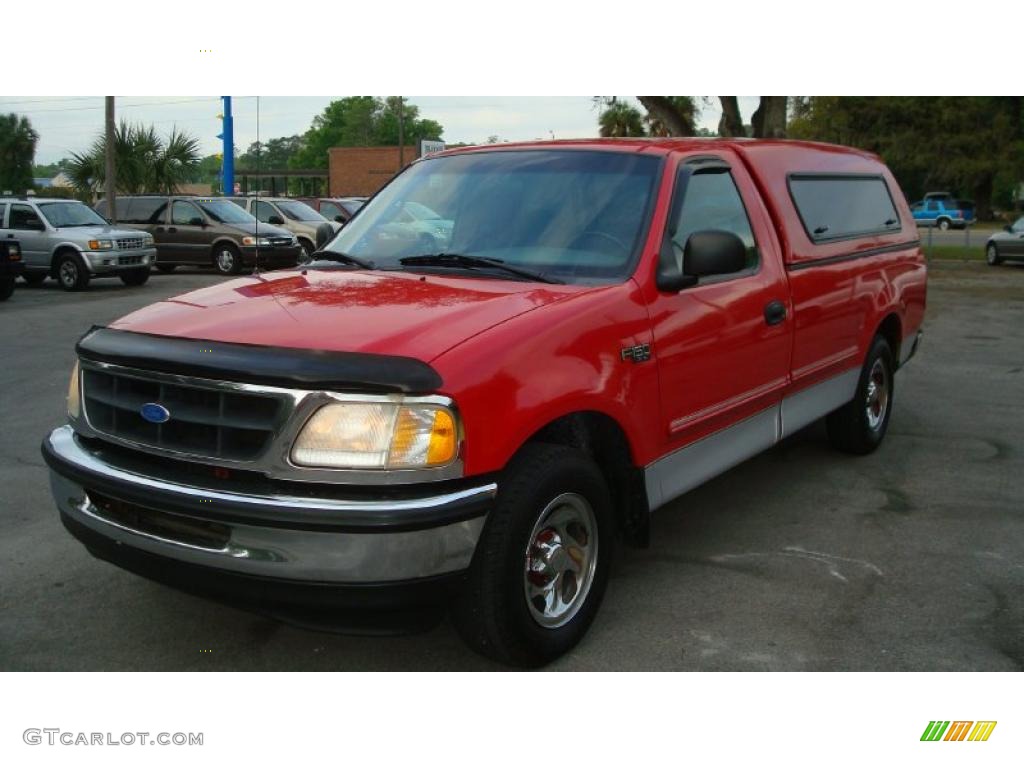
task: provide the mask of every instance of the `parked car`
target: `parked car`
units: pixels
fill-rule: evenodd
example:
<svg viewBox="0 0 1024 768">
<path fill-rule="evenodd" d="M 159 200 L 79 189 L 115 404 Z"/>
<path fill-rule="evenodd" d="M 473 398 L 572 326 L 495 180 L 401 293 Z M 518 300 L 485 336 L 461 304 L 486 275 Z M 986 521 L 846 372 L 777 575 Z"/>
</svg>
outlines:
<svg viewBox="0 0 1024 768">
<path fill-rule="evenodd" d="M 303 272 L 236 281 L 160 302 L 83 336 L 69 387 L 69 424 L 52 432 L 42 444 L 62 522 L 93 554 L 141 574 L 275 614 L 327 605 L 333 620 L 367 610 L 374 621 L 392 620 L 396 610 L 450 603 L 457 628 L 471 647 L 504 662 L 533 667 L 566 652 L 583 636 L 602 602 L 617 537 L 641 546 L 649 539 L 653 510 L 824 416 L 832 444 L 851 454 L 878 449 L 893 413 L 893 379 L 918 348 L 926 300 L 926 266 L 913 218 L 893 176 L 875 155 L 852 149 L 785 141 L 618 139 L 535 143 L 455 150 L 422 158 L 390 182 Z M 391 230 L 413 201 L 454 222 L 445 251 L 428 231 L 397 238 Z M 778 465 L 778 482 L 799 482 L 801 467 Z"/>
<path fill-rule="evenodd" d="M 301 264 L 306 263 L 310 254 L 316 250 L 317 236 L 317 229 L 325 223 L 330 223 L 335 233 L 342 225 L 329 221 L 325 217 L 301 200 L 290 198 L 273 198 L 250 196 L 252 197 L 231 197 L 230 200 L 254 216 L 258 221 L 280 227 L 295 235 L 301 248 L 297 261 Z"/>
<path fill-rule="evenodd" d="M 258 260 L 262 268 L 295 266 L 301 249 L 294 235 L 284 229 L 258 222 L 253 216 L 224 198 L 203 198 L 184 195 L 144 195 L 117 197 L 117 221 L 143 230 L 156 239 L 156 268 L 163 272 L 172 272 L 178 265 L 213 266 L 220 274 L 233 275 L 254 266 Z M 96 211 L 105 217 L 108 212 L 106 199 L 96 203 Z"/>
<path fill-rule="evenodd" d="M 26 197 L 22 198 L 0 198 L 0 239 L 17 239 L 20 243 L 24 279 L 31 285 L 38 285 L 48 277 L 54 277 L 65 290 L 83 290 L 94 277 L 118 276 L 125 285 L 138 286 L 146 282 L 149 275 L 149 265 L 155 258 L 153 238 L 141 231 L 111 226 L 84 203 L 72 200 Z"/>
<path fill-rule="evenodd" d="M 4 238 L 0 240 L 0 301 L 5 301 L 10 298 L 14 291 L 16 278 L 23 273 L 23 265 L 21 259 L 20 245 L 16 240 Z"/>
<path fill-rule="evenodd" d="M 326 218 L 338 223 L 345 224 L 359 210 L 366 201 L 366 197 L 311 198 L 305 197 L 300 199 L 315 209 Z"/>
<path fill-rule="evenodd" d="M 998 232 L 990 236 L 986 244 L 986 259 L 989 265 L 996 266 L 1000 264 L 1005 260 L 1024 260 L 1024 217 L 1020 217 L 1011 225 L 1005 225 L 1003 232 Z"/>
<path fill-rule="evenodd" d="M 953 228 L 963 228 L 975 222 L 974 204 L 970 201 L 954 199 L 949 193 L 929 193 L 924 200 L 912 204 L 911 209 L 915 221 L 921 226 L 929 227 L 934 226 L 944 231 Z"/>
</svg>

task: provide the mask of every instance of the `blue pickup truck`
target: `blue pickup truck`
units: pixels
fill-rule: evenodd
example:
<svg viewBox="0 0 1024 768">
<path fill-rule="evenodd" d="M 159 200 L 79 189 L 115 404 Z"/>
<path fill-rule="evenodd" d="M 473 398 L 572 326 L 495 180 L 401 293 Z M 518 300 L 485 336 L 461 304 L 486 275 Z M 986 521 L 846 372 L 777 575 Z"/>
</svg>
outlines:
<svg viewBox="0 0 1024 768">
<path fill-rule="evenodd" d="M 937 227 L 942 230 L 947 230 L 951 228 L 963 228 L 975 222 L 975 214 L 973 202 L 955 199 L 948 193 L 929 193 L 923 200 L 910 205 L 913 217 L 918 226 Z"/>
</svg>

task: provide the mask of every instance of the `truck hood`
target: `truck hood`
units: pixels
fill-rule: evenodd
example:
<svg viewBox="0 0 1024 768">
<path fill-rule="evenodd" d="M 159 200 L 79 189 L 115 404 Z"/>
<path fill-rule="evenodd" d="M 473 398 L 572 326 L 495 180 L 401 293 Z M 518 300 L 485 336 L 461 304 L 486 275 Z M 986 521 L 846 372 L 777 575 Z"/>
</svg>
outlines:
<svg viewBox="0 0 1024 768">
<path fill-rule="evenodd" d="M 66 237 L 84 236 L 92 239 L 106 238 L 136 238 L 144 236 L 145 232 L 116 226 L 104 225 L 91 225 L 78 227 L 59 227 L 54 230 L 59 234 Z"/>
<path fill-rule="evenodd" d="M 327 269 L 304 271 L 282 271 L 234 280 L 161 301 L 121 318 L 109 327 L 127 331 L 235 343 L 406 356 L 429 362 L 457 344 L 510 318 L 588 290 L 579 286 L 551 285 L 498 279 L 449 277 L 398 272 L 374 272 Z"/>
</svg>

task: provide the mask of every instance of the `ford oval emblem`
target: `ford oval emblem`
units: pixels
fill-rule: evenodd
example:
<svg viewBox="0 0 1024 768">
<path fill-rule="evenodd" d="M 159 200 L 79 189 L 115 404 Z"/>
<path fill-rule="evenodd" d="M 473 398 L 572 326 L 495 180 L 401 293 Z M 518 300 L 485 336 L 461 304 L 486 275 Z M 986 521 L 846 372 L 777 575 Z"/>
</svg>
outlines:
<svg viewBox="0 0 1024 768">
<path fill-rule="evenodd" d="M 166 423 L 170 418 L 170 413 L 167 408 L 157 403 L 146 403 L 140 409 L 140 414 L 146 421 L 157 424 Z"/>
</svg>

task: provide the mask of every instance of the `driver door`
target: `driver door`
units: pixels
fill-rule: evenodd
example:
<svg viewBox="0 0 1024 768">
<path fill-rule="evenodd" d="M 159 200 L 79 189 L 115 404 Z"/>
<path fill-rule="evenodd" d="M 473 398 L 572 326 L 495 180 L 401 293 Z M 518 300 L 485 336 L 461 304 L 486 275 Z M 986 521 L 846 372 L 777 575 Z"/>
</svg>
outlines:
<svg viewBox="0 0 1024 768">
<path fill-rule="evenodd" d="M 27 204 L 19 203 L 13 203 L 9 205 L 8 222 L 6 234 L 7 239 L 14 239 L 19 241 L 22 254 L 22 260 L 26 267 L 36 270 L 49 268 L 51 257 L 45 223 L 33 207 Z"/>
</svg>

